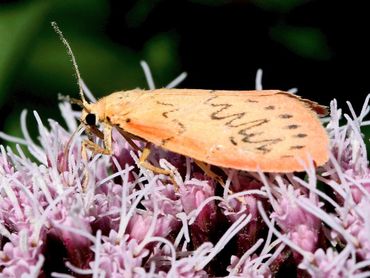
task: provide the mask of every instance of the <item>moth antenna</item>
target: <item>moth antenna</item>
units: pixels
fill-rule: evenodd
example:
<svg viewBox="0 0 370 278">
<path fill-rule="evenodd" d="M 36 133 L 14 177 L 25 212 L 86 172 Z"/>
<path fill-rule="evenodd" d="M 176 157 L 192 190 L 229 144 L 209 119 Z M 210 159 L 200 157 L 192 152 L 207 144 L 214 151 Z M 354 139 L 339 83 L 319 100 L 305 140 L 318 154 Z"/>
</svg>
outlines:
<svg viewBox="0 0 370 278">
<path fill-rule="evenodd" d="M 76 104 L 82 108 L 86 108 L 85 107 L 82 100 L 81 99 L 71 98 L 69 96 L 65 96 L 60 94 L 58 94 L 58 100 L 63 101 L 64 101 L 68 102 L 72 104 Z"/>
<path fill-rule="evenodd" d="M 81 107 L 81 108 L 85 108 L 85 106 L 83 102 L 83 100 L 78 99 L 74 98 L 70 98 L 70 100 L 69 100 L 71 104 L 75 104 Z"/>
<path fill-rule="evenodd" d="M 82 80 L 77 63 L 71 47 L 70 46 L 68 42 L 65 38 L 62 32 L 59 28 L 56 22 L 51 22 L 51 24 L 56 33 L 58 34 L 61 40 L 67 49 L 68 54 L 71 58 L 72 63 L 75 70 L 76 76 L 77 74 L 77 81 L 79 88 L 79 94 L 82 101 L 82 105 L 84 109 L 85 108 L 88 106 L 88 103 L 85 98 L 83 92 L 82 84 Z"/>
<path fill-rule="evenodd" d="M 80 79 L 81 84 L 84 94 L 88 100 L 92 102 L 96 102 L 97 100 L 91 92 L 83 80 L 82 78 L 81 81 Z"/>
</svg>

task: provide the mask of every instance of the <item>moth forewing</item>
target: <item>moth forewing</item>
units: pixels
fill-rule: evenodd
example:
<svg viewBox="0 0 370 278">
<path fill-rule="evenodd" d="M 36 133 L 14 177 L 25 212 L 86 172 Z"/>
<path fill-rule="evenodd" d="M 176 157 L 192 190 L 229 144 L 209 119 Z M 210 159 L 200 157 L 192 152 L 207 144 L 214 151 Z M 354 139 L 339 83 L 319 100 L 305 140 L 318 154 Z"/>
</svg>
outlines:
<svg viewBox="0 0 370 278">
<path fill-rule="evenodd" d="M 95 113 L 99 120 L 123 130 L 127 133 L 152 143 L 165 149 L 214 165 L 242 170 L 254 171 L 259 170 L 267 172 L 288 172 L 305 170 L 300 160 L 307 161 L 311 156 L 317 166 L 323 165 L 328 159 L 329 143 L 327 134 L 320 122 L 316 113 L 325 114 L 325 108 L 315 103 L 281 91 L 229 91 L 174 89 L 160 89 L 148 91 L 137 90 L 117 92 L 103 98 L 96 103 L 90 105 L 91 113 Z"/>
</svg>

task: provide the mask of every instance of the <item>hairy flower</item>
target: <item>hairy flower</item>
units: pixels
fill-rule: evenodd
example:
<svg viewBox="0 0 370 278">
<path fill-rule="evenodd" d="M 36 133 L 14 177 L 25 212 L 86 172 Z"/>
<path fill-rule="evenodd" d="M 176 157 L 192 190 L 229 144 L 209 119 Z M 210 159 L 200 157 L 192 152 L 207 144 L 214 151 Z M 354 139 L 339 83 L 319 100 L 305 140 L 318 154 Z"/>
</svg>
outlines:
<svg viewBox="0 0 370 278">
<path fill-rule="evenodd" d="M 14 150 L 0 146 L 0 277 L 69 277 L 73 276 L 118 277 L 271 277 L 288 273 L 299 276 L 328 277 L 369 276 L 370 256 L 369 228 L 370 210 L 370 178 L 365 141 L 360 127 L 370 124 L 365 119 L 369 111 L 368 97 L 360 114 L 356 115 L 350 105 L 351 115 L 343 115 L 347 124 L 339 125 L 342 113 L 334 100 L 331 105 L 331 116 L 327 127 L 331 142 L 331 159 L 325 166 L 316 169 L 313 162 L 305 167 L 306 173 L 281 175 L 277 174 L 249 173 L 223 169 L 217 172 L 225 182 L 223 187 L 209 177 L 189 158 L 153 147 L 150 159 L 153 164 L 173 171 L 178 187 L 177 191 L 168 176 L 156 174 L 141 166 L 139 162 L 140 151 L 126 142 L 119 132 L 113 130 L 113 156 L 95 155 L 82 151 L 83 129 L 78 128 L 79 115 L 66 101 L 60 104 L 61 112 L 66 121 L 67 130 L 51 119 L 46 126 L 35 111 L 34 115 L 39 131 L 37 144 L 29 135 L 26 125 L 26 111 L 21 114 L 22 138 L 16 138 L 0 132 L 0 137 L 18 144 Z M 147 65 L 143 64 L 149 84 L 153 84 Z M 256 80 L 257 88 L 262 89 L 260 71 Z M 87 97 L 92 95 L 83 84 Z M 25 155 L 24 148 L 28 150 L 32 158 Z M 138 147 L 142 147 L 141 141 L 134 141 Z M 171 85 L 180 82 L 183 76 Z"/>
</svg>

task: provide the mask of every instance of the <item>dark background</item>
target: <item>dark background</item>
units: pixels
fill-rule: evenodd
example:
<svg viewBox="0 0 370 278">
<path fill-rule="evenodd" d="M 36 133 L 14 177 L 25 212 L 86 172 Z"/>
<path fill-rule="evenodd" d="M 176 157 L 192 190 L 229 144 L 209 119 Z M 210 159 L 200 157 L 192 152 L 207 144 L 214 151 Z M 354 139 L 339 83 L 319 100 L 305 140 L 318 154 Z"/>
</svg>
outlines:
<svg viewBox="0 0 370 278">
<path fill-rule="evenodd" d="M 99 97 L 117 90 L 147 87 L 139 63 L 141 59 L 146 60 L 151 67 L 157 87 L 164 86 L 183 71 L 188 72 L 188 78 L 179 86 L 183 88 L 204 88 L 237 90 L 254 89 L 256 69 L 263 68 L 263 88 L 287 90 L 297 86 L 299 95 L 328 105 L 331 99 L 337 98 L 341 107 L 345 107 L 345 101 L 350 99 L 358 112 L 370 88 L 370 56 L 369 52 L 370 14 L 365 1 L 305 0 L 256 0 L 250 1 L 202 0 L 110 0 L 90 0 L 36 1 L 0 1 L 0 107 L 1 111 L 0 130 L 15 135 L 19 134 L 19 116 L 22 109 L 37 110 L 43 119 L 50 118 L 60 120 L 57 97 L 58 93 L 77 97 L 78 90 L 71 63 L 64 47 L 50 26 L 50 21 L 56 21 L 73 48 L 82 76 L 90 89 Z M 31 114 L 28 120 L 31 127 L 35 125 Z"/>
</svg>

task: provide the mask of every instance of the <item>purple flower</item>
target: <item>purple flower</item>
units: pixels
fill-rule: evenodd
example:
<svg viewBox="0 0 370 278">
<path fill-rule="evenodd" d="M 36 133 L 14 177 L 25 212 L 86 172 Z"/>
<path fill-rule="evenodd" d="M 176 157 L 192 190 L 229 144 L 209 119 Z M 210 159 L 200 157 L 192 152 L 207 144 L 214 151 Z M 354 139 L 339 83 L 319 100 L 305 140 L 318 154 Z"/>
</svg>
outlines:
<svg viewBox="0 0 370 278">
<path fill-rule="evenodd" d="M 192 236 L 193 245 L 199 246 L 209 238 L 212 231 L 216 224 L 217 211 L 215 201 L 208 198 L 214 196 L 214 182 L 207 180 L 191 180 L 180 187 L 180 198 L 183 208 L 184 212 L 188 215 L 194 211 L 198 211 L 194 222 L 190 227 Z M 197 175 L 201 179 L 205 177 Z"/>
<path fill-rule="evenodd" d="M 343 115 L 347 123 L 340 126 L 341 111 L 333 100 L 328 127 L 332 147 L 330 162 L 316 170 L 313 163 L 305 165 L 306 173 L 296 174 L 274 174 L 252 173 L 223 169 L 218 173 L 227 182 L 224 188 L 208 177 L 188 158 L 154 147 L 150 159 L 154 164 L 174 171 L 179 188 L 177 192 L 168 177 L 156 174 L 140 166 L 138 162 L 139 152 L 130 146 L 118 132 L 113 131 L 113 156 L 81 154 L 81 144 L 85 138 L 80 129 L 72 136 L 78 125 L 79 113 L 72 110 L 70 103 L 61 103 L 60 107 L 68 129 L 51 120 L 47 128 L 38 114 L 33 113 L 40 131 L 37 144 L 29 135 L 26 126 L 26 111 L 21 114 L 22 138 L 16 138 L 0 132 L 0 138 L 20 144 L 14 150 L 0 146 L 0 273 L 1 277 L 66 277 L 72 276 L 113 277 L 270 277 L 292 272 L 299 276 L 330 277 L 369 276 L 370 258 L 369 224 L 370 214 L 370 179 L 366 149 L 361 127 L 370 123 L 364 119 L 369 112 L 368 97 L 360 114 L 356 115 L 350 105 L 351 116 Z M 21 148 L 27 148 L 32 158 L 26 156 Z M 261 88 L 260 74 L 255 83 Z M 134 141 L 141 147 L 142 142 Z M 147 75 L 150 84 L 151 75 Z"/>
<path fill-rule="evenodd" d="M 152 236 L 167 237 L 173 230 L 177 226 L 177 220 L 170 216 L 172 215 L 166 216 L 160 216 L 155 220 L 152 215 L 143 215 L 135 214 L 130 220 L 126 231 L 132 239 L 136 239 L 137 242 L 140 242 L 144 240 L 145 236 L 149 229 L 153 221 L 155 221 L 155 228 Z"/>
<path fill-rule="evenodd" d="M 256 267 L 255 263 L 258 259 L 258 256 L 254 255 L 256 256 L 246 258 L 243 262 L 238 257 L 234 256 L 231 257 L 231 263 L 229 267 L 228 266 L 228 271 L 233 273 L 233 277 L 249 277 L 264 278 L 271 277 L 271 273 L 270 269 L 263 266 L 263 264 L 261 268 Z"/>
<path fill-rule="evenodd" d="M 29 274 L 30 276 L 39 274 L 43 263 L 44 262 L 44 258 L 41 252 L 42 241 L 34 242 L 30 239 L 29 235 L 27 230 L 23 230 L 18 234 L 12 234 L 9 239 L 11 241 L 6 243 L 5 244 L 0 252 L 0 265 L 3 269 L 2 273 L 3 277 L 24 277 L 21 275 Z"/>
<path fill-rule="evenodd" d="M 122 239 L 117 239 L 117 233 L 113 230 L 110 231 L 109 237 L 103 236 L 99 255 L 99 264 L 98 268 L 102 271 L 107 275 L 111 277 L 130 277 L 135 276 L 135 269 L 142 267 L 145 261 L 144 259 L 148 256 L 150 250 L 142 249 L 139 253 L 135 251 L 138 246 L 138 242 L 134 239 L 128 240 L 128 236 L 126 236 Z M 91 268 L 94 268 L 95 261 L 91 263 Z"/>
</svg>

